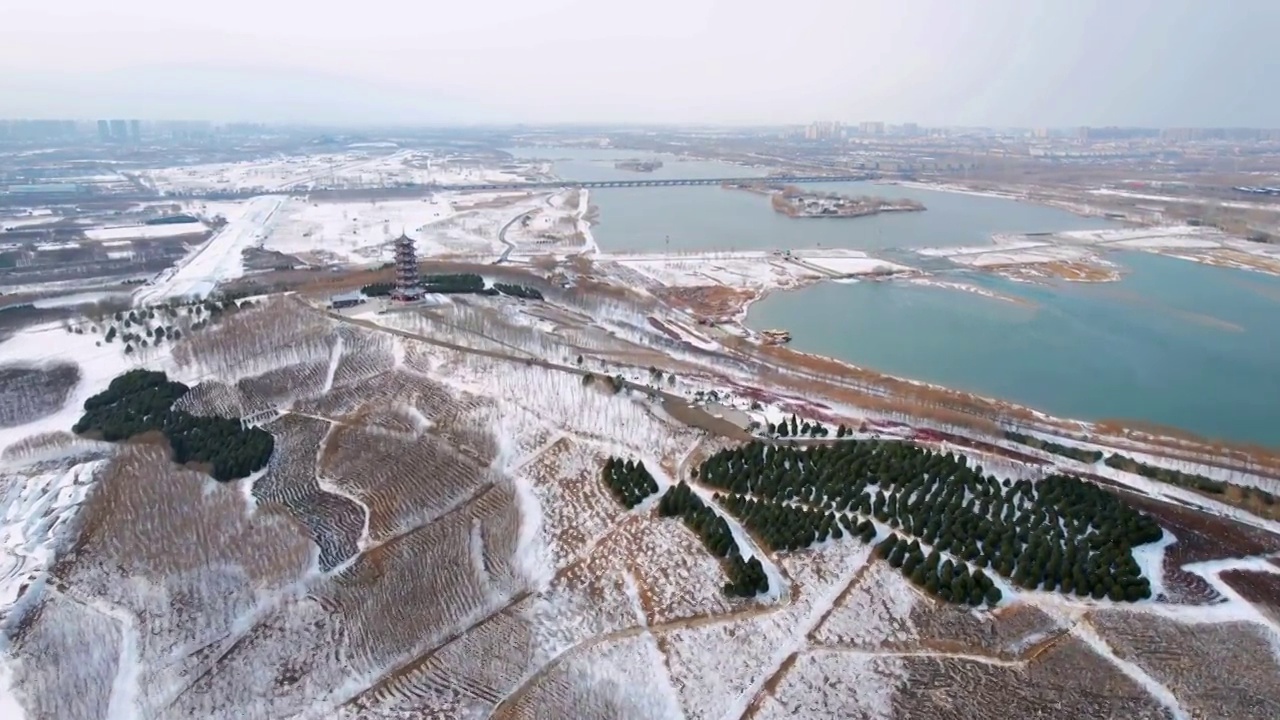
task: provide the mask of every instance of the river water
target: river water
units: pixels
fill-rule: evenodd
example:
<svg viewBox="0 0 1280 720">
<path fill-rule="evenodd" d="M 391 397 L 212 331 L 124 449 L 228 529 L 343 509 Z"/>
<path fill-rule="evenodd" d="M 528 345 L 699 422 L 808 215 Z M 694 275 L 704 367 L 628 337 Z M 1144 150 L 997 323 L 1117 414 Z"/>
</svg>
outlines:
<svg viewBox="0 0 1280 720">
<path fill-rule="evenodd" d="M 1212 437 L 1280 446 L 1280 278 L 1142 253 L 1119 253 L 1109 256 L 1128 270 L 1118 283 L 1033 285 L 978 273 L 950 273 L 948 277 L 1024 300 L 1024 305 L 955 290 L 897 282 L 822 283 L 794 291 L 773 293 L 751 307 L 748 325 L 789 329 L 795 349 L 831 356 L 880 371 L 1022 403 L 1056 415 L 1084 419 L 1124 418 L 1169 425 Z M 844 193 L 916 198 L 927 211 L 847 220 L 797 220 L 772 212 L 766 197 L 713 186 L 593 190 L 592 202 L 600 208 L 600 223 L 592 229 L 603 251 L 629 251 L 848 247 L 919 266 L 926 265 L 909 247 L 987 243 L 992 233 L 1046 232 L 1107 227 L 1109 222 L 1010 200 L 863 183 L 837 183 L 813 188 Z M 613 169 L 616 159 L 655 157 L 628 151 L 522 150 L 520 155 L 556 158 L 556 175 L 572 179 L 750 176 L 762 170 L 663 157 L 664 167 L 649 175 Z"/>
</svg>

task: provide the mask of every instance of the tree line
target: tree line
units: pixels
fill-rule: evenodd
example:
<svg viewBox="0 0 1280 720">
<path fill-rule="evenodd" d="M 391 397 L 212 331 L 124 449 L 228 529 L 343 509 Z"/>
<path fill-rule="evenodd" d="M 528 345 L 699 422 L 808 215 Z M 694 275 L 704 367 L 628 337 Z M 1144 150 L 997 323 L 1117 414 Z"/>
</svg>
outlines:
<svg viewBox="0 0 1280 720">
<path fill-rule="evenodd" d="M 483 277 L 473 273 L 425 275 L 420 279 L 419 288 L 423 293 L 442 294 L 476 294 L 492 296 L 504 295 L 533 300 L 542 300 L 545 296 L 538 290 L 529 286 L 507 283 L 495 282 L 492 287 L 486 288 Z M 387 297 L 397 288 L 394 282 L 380 282 L 363 285 L 360 292 L 367 297 Z"/>
<path fill-rule="evenodd" d="M 1206 477 L 1198 474 L 1188 473 L 1142 463 L 1132 458 L 1118 454 L 1113 454 L 1106 458 L 1105 464 L 1116 469 L 1137 474 L 1151 479 L 1208 494 L 1222 495 L 1232 488 L 1238 488 L 1244 499 L 1256 499 L 1268 506 L 1275 505 L 1277 501 L 1275 494 L 1250 486 L 1240 486 Z"/>
<path fill-rule="evenodd" d="M 1218 498 L 1236 505 L 1248 505 L 1255 502 L 1264 507 L 1263 516 L 1269 515 L 1266 509 L 1277 505 L 1278 499 L 1274 494 L 1257 488 L 1215 480 L 1199 474 L 1188 473 L 1143 463 L 1133 458 L 1117 453 L 1106 456 L 1105 464 L 1110 467 L 1139 475 L 1161 482 L 1215 496 L 1228 496 Z M 1055 454 L 1091 464 L 1103 459 L 1104 452 L 1068 446 L 1007 430 L 1004 434 L 1007 439 Z M 1229 496 L 1229 491 L 1234 491 L 1234 497 Z"/>
<path fill-rule="evenodd" d="M 535 288 L 523 285 L 499 282 L 494 282 L 492 289 L 503 295 L 532 300 L 544 300 L 542 292 Z"/>
<path fill-rule="evenodd" d="M 611 456 L 605 461 L 602 473 L 603 479 L 615 498 L 629 510 L 659 490 L 657 483 L 642 462 L 634 462 L 630 459 L 624 460 Z"/>
<path fill-rule="evenodd" d="M 877 534 L 874 525 L 865 519 L 854 524 L 847 514 L 819 510 L 799 505 L 762 501 L 745 495 L 735 494 L 721 495 L 717 493 L 712 497 L 743 523 L 745 527 L 771 551 L 793 551 L 806 548 L 815 543 L 825 542 L 829 538 L 839 540 L 847 534 L 858 537 L 865 543 L 870 543 Z"/>
<path fill-rule="evenodd" d="M 1103 453 L 1099 451 L 1063 445 L 1058 443 L 1013 431 L 1004 431 L 1004 437 L 1009 440 L 1054 454 L 1070 458 L 1088 464 L 1094 464 L 1103 459 Z"/>
<path fill-rule="evenodd" d="M 174 460 L 182 465 L 191 462 L 211 465 L 210 475 L 223 482 L 244 477 L 266 466 L 274 449 L 274 436 L 259 428 L 243 428 L 239 419 L 218 417 L 197 416 L 172 408 L 173 404 L 190 390 L 187 385 L 168 379 L 166 373 L 139 369 L 129 371 L 113 379 L 107 389 L 85 400 L 83 415 L 72 428 L 76 434 L 95 436 L 109 442 L 124 441 L 141 434 L 153 431 L 162 432 L 172 449 Z"/>
<path fill-rule="evenodd" d="M 724 566 L 728 580 L 722 589 L 725 595 L 732 597 L 751 597 L 769 590 L 768 578 L 759 560 L 754 557 L 744 561 L 727 522 L 706 504 L 684 481 L 666 490 L 659 502 L 659 514 L 664 517 L 680 517 L 687 526 L 697 534 L 712 555 L 725 560 Z"/>
<path fill-rule="evenodd" d="M 1002 598 L 1002 593 L 990 578 L 980 568 L 970 573 L 968 564 L 964 562 L 954 562 L 949 558 L 944 559 L 935 547 L 926 555 L 918 540 L 907 541 L 895 533 L 891 533 L 886 539 L 876 546 L 876 554 L 905 575 L 916 586 L 945 601 L 976 606 L 986 603 L 994 607 Z"/>
<path fill-rule="evenodd" d="M 798 422 L 796 415 L 792 414 L 788 422 L 785 418 L 782 422 L 776 423 L 770 422 L 767 426 L 768 437 L 785 438 L 809 437 L 814 438 L 825 437 L 829 436 L 829 430 L 818 421 L 808 421 Z M 838 437 L 844 437 L 844 426 L 841 424 Z"/>
<path fill-rule="evenodd" d="M 721 502 L 774 549 L 795 550 L 834 535 L 836 527 L 869 541 L 876 535 L 874 523 L 924 547 L 907 575 L 934 551 L 953 561 L 952 579 L 965 575 L 954 569 L 959 563 L 998 573 L 1020 587 L 1133 601 L 1150 596 L 1150 587 L 1132 554 L 1132 547 L 1160 539 L 1162 531 L 1156 522 L 1097 486 L 1066 475 L 1051 475 L 1036 482 L 1000 480 L 969 464 L 963 455 L 935 453 L 901 441 L 852 441 L 802 448 L 755 441 L 709 457 L 696 472 L 704 484 L 729 493 Z M 929 582 L 928 572 L 942 564 L 926 567 L 923 587 L 952 602 L 968 602 L 975 597 L 971 587 Z M 900 569 L 914 552 L 904 548 Z M 849 518 L 840 524 L 830 518 Z"/>
</svg>

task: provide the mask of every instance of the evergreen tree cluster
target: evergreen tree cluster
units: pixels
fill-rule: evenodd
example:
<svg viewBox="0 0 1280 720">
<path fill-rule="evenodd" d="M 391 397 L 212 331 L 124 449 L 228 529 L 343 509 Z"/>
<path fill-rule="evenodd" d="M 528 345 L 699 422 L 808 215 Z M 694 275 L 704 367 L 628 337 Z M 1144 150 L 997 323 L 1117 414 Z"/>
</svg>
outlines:
<svg viewBox="0 0 1280 720">
<path fill-rule="evenodd" d="M 701 539 L 712 555 L 726 560 L 725 567 L 729 581 L 723 586 L 723 592 L 730 597 L 751 597 L 769 590 L 768 579 L 759 560 L 754 557 L 744 561 L 726 521 L 706 504 L 686 483 L 682 482 L 668 489 L 659 502 L 659 514 L 664 517 L 680 517 Z"/>
<path fill-rule="evenodd" d="M 702 483 L 728 493 L 723 504 L 774 549 L 796 549 L 818 540 L 824 527 L 832 537 L 836 529 L 871 540 L 875 535 L 872 520 L 953 559 L 953 577 L 962 563 L 1001 574 L 1018 586 L 1131 601 L 1149 597 L 1150 588 L 1132 555 L 1132 547 L 1160 539 L 1162 532 L 1157 523 L 1099 487 L 1064 474 L 1033 481 L 1002 481 L 968 466 L 965 456 L 934 453 L 901 441 L 850 441 L 804 448 L 772 445 L 758 441 L 723 451 L 707 459 L 698 471 Z M 971 601 L 971 588 L 956 588 L 948 592 L 958 603 Z M 824 516 L 849 517 L 845 522 L 833 523 Z"/>
<path fill-rule="evenodd" d="M 604 482 L 610 489 L 615 498 L 628 509 L 635 507 L 659 489 L 657 483 L 642 462 L 634 462 L 630 459 L 624 460 L 611 456 L 606 459 L 602 473 Z"/>
<path fill-rule="evenodd" d="M 193 462 L 211 464 L 214 479 L 226 481 L 247 476 L 267 465 L 274 448 L 274 436 L 259 428 L 244 429 L 238 419 L 196 416 L 171 408 L 189 389 L 185 384 L 168 380 L 166 373 L 139 369 L 130 371 L 113 379 L 106 390 L 85 400 L 83 417 L 72 427 L 76 434 L 95 433 L 108 442 L 122 441 L 149 431 L 162 431 L 172 448 L 175 461 L 182 464 Z"/>
<path fill-rule="evenodd" d="M 866 519 L 854 524 L 847 515 L 797 505 L 758 500 L 743 495 L 733 494 L 722 496 L 717 495 L 715 499 L 737 518 L 771 551 L 796 551 L 830 539 L 841 539 L 847 535 L 855 536 L 867 543 L 874 539 L 876 532 L 874 525 Z"/>
<path fill-rule="evenodd" d="M 789 420 L 784 420 L 779 423 L 769 423 L 767 427 L 769 436 L 779 438 L 798 438 L 802 437 L 817 438 L 823 438 L 828 437 L 830 433 L 829 429 L 817 421 L 808 421 L 798 422 L 796 417 L 793 413 Z M 843 437 L 842 433 L 837 437 Z M 839 426 L 843 429 L 843 425 Z"/>
<path fill-rule="evenodd" d="M 533 300 L 544 300 L 543 294 L 535 288 L 523 285 L 495 282 L 491 288 L 486 288 L 483 277 L 473 273 L 461 273 L 457 274 L 441 274 L 424 276 L 419 283 L 423 292 L 441 294 L 461 294 L 504 295 Z M 390 295 L 395 288 L 395 284 L 388 282 L 365 284 L 360 291 L 367 297 L 382 297 Z"/>
<path fill-rule="evenodd" d="M 1197 474 L 1187 473 L 1142 463 L 1132 458 L 1112 453 L 1104 463 L 1110 467 L 1137 474 L 1151 479 L 1208 494 L 1224 495 L 1232 485 L 1228 483 L 1216 480 Z M 1256 498 L 1266 505 L 1274 505 L 1277 501 L 1276 495 L 1257 488 L 1246 486 L 1235 486 L 1245 499 Z"/>
<path fill-rule="evenodd" d="M 1070 458 L 1088 464 L 1094 464 L 1103 459 L 1103 453 L 1099 451 L 1067 446 L 1054 442 L 1012 431 L 1006 431 L 1003 436 L 1009 440 L 1051 453 Z"/>
<path fill-rule="evenodd" d="M 971 573 L 966 562 L 954 562 L 949 558 L 944 558 L 936 548 L 925 554 L 918 540 L 907 541 L 893 532 L 888 537 L 876 546 L 876 554 L 905 575 L 913 584 L 932 595 L 948 602 L 978 606 L 986 603 L 992 606 L 998 604 L 1002 597 L 1002 593 L 980 567 Z"/>
<path fill-rule="evenodd" d="M 492 287 L 500 294 L 524 299 L 535 300 L 543 300 L 544 296 L 538 289 L 531 287 L 522 285 L 498 282 L 495 282 Z"/>
<path fill-rule="evenodd" d="M 479 293 L 486 289 L 483 277 L 474 273 L 455 273 L 453 274 L 441 274 L 422 276 L 420 286 L 424 292 L 444 294 L 457 293 Z"/>
</svg>

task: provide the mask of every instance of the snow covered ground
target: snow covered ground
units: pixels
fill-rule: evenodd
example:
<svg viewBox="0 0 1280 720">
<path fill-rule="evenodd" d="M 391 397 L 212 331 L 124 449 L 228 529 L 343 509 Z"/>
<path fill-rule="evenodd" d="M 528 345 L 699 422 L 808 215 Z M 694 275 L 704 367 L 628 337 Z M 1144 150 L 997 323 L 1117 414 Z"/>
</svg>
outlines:
<svg viewBox="0 0 1280 720">
<path fill-rule="evenodd" d="M 366 566 L 356 603 L 381 602 L 387 594 L 402 604 L 456 592 L 463 601 L 469 578 L 493 582 L 485 566 L 508 559 L 480 536 L 500 531 L 519 536 L 516 559 L 531 560 L 525 553 L 549 538 L 536 538 L 554 527 L 566 533 L 553 541 L 581 549 L 582 566 L 535 564 L 546 575 L 533 589 L 528 603 L 512 598 L 513 609 L 483 606 L 431 630 L 449 638 L 444 650 L 468 648 L 457 656 L 481 658 L 474 666 L 441 661 L 414 644 L 397 665 L 345 675 L 360 637 L 390 637 L 376 625 L 391 613 L 365 617 L 346 606 L 309 616 L 274 588 L 254 589 L 263 605 L 237 617 L 228 634 L 205 634 L 159 652 L 153 637 L 192 629 L 160 612 L 122 623 L 120 680 L 110 692 L 123 718 L 139 697 L 158 695 L 139 688 L 169 676 L 135 673 L 173 661 L 173 676 L 209 678 L 194 688 L 176 684 L 159 695 L 207 698 L 218 709 L 197 716 L 334 717 L 325 706 L 386 680 L 391 698 L 408 706 L 441 697 L 440 687 L 477 688 L 490 705 L 522 697 L 511 705 L 534 716 L 570 716 L 569 707 L 582 707 L 601 677 L 586 671 L 616 655 L 620 660 L 603 666 L 621 684 L 653 691 L 657 717 L 737 717 L 757 706 L 762 717 L 889 717 L 915 677 L 897 654 L 1011 666 L 1021 661 L 942 651 L 918 640 L 912 618 L 938 607 L 851 537 L 799 552 L 765 553 L 731 522 L 734 538 L 745 554 L 761 554 L 773 593 L 761 602 L 721 598 L 718 572 L 665 575 L 661 571 L 692 567 L 681 558 L 653 557 L 688 533 L 674 520 L 655 519 L 649 505 L 627 513 L 604 493 L 597 463 L 605 453 L 642 459 L 664 486 L 676 479 L 704 436 L 673 421 L 640 392 L 609 393 L 576 375 L 380 334 L 375 342 L 348 326 L 331 346 L 324 340 L 335 322 L 323 317 L 297 318 L 318 348 L 325 347 L 323 388 L 332 388 L 339 368 L 390 369 L 452 390 L 421 407 L 458 399 L 459 419 L 490 418 L 503 446 L 492 467 L 518 473 L 519 513 L 485 515 L 457 526 L 458 559 L 449 555 L 448 535 L 430 536 L 412 555 L 431 562 L 400 573 L 405 558 L 386 551 L 375 572 Z M 60 326 L 33 327 L 0 346 L 0 364 L 75 358 L 84 375 L 62 411 L 27 427 L 0 433 L 0 453 L 20 434 L 69 427 L 87 395 L 142 359 L 96 343 L 100 336 L 69 334 Z M 31 540 L 50 526 L 36 511 L 74 508 L 93 471 L 32 474 L 18 490 L 0 491 L 0 576 L 25 577 L 44 557 Z M 1003 583 L 1009 615 L 1019 604 L 1041 608 L 1063 627 L 1089 611 L 1122 610 L 1166 615 L 1186 624 L 1244 619 L 1274 633 L 1275 623 L 1226 590 L 1218 575 L 1232 566 L 1271 572 L 1260 558 L 1201 564 L 1188 570 L 1205 575 L 1228 601 L 1208 608 L 1175 608 L 1153 601 L 1125 607 L 1107 601 L 1079 601 L 1042 592 L 1020 592 Z M 215 327 L 231 343 L 207 342 L 244 370 L 247 357 L 280 369 L 291 352 L 271 345 L 300 336 L 266 322 L 268 310 L 251 308 Z M 1139 563 L 1158 589 L 1171 538 L 1139 549 Z M 664 599 L 688 591 L 691 597 L 715 599 L 700 614 L 653 620 L 667 614 L 673 603 Z M 562 496 L 613 512 L 595 524 L 551 503 Z M 1121 661 L 1099 639 L 1098 654 L 1141 682 L 1143 659 Z M 296 703 L 296 712 L 244 712 L 236 703 Z M 413 332 L 408 314 L 362 315 Z M 399 393 L 381 400 L 360 389 L 352 403 L 413 402 Z M 561 607 L 547 597 L 581 590 L 583 603 Z M 966 621 L 995 624 L 1001 616 L 984 611 L 964 611 Z M 332 579 L 312 576 L 305 591 L 323 597 Z M 717 257 L 712 263 L 773 261 L 760 255 Z M 537 472 L 542 454 L 575 453 Z M 269 690 L 277 670 L 302 676 Z M 669 387 L 680 391 L 700 381 L 685 373 Z M 237 505 L 230 509 L 247 524 L 261 519 Z M 767 418 L 783 418 L 785 410 L 771 406 L 755 410 Z M 6 669 L 0 666 L 0 715 L 10 709 L 3 698 Z M 373 717 L 416 717 L 422 707 Z M 170 361 L 159 353 L 145 362 L 168 369 Z M 269 319 L 289 326 L 293 312 L 280 312 Z M 544 639 L 556 651 L 527 653 Z M 435 325 L 429 338 L 453 341 Z M 206 648 L 219 659 L 198 666 Z M 637 544 L 610 542 L 606 535 L 630 538 Z M 439 582 L 426 593 L 413 582 Z M 234 593 L 252 585 L 237 576 Z M 309 662 L 296 667 L 287 661 L 300 656 Z M 335 489 L 334 480 L 320 481 L 321 489 Z M 193 566 L 198 581 L 209 568 Z M 1164 686 L 1147 689 L 1161 699 Z"/>
<path fill-rule="evenodd" d="M 522 164 L 500 167 L 482 165 L 452 156 L 412 150 L 404 150 L 387 153 L 385 149 L 365 147 L 337 153 L 277 157 L 229 163 L 215 163 L 149 170 L 142 174 L 143 181 L 163 192 L 259 191 L 276 192 L 292 189 L 328 188 L 374 188 L 413 184 L 472 184 L 521 182 L 526 175 L 546 172 L 549 168 Z"/>
<path fill-rule="evenodd" d="M 530 211 L 508 227 L 505 239 L 514 246 L 512 256 L 549 255 L 564 256 L 598 251 L 586 217 L 589 207 L 589 191 L 584 188 L 562 190 L 547 196 L 545 204 Z"/>
<path fill-rule="evenodd" d="M 817 250 L 793 253 L 790 257 L 766 251 L 747 251 L 669 254 L 599 254 L 597 261 L 616 263 L 622 267 L 635 272 L 655 286 L 676 287 L 695 287 L 719 285 L 747 289 L 767 289 L 788 287 L 829 277 L 833 274 L 847 276 L 910 271 L 910 267 L 870 257 L 860 251 Z"/>
<path fill-rule="evenodd" d="M 111 241 L 133 239 L 155 239 L 205 233 L 209 228 L 202 223 L 182 223 L 180 224 L 146 225 L 137 225 L 91 228 L 84 231 L 86 237 L 91 240 L 106 241 Z"/>
<path fill-rule="evenodd" d="M 625 268 L 636 272 L 656 286 L 675 287 L 692 287 L 722 285 L 741 288 L 760 289 L 787 286 L 824 277 L 819 271 L 786 261 L 780 256 L 764 251 L 741 251 L 714 253 L 695 253 L 671 255 L 640 255 L 602 254 L 597 256 L 597 261 L 614 262 Z"/>
<path fill-rule="evenodd" d="M 227 216 L 228 222 L 219 231 L 180 262 L 137 291 L 134 299 L 140 304 L 152 304 L 168 298 L 206 296 L 222 281 L 236 278 L 245 274 L 241 255 L 245 249 L 261 243 L 275 214 L 284 202 L 284 196 L 259 196 L 236 207 L 239 212 Z"/>
<path fill-rule="evenodd" d="M 523 214 L 545 207 L 546 195 L 523 193 L 436 193 L 427 198 L 370 202 L 328 202 L 297 198 L 286 199 L 262 233 L 261 247 L 265 250 L 281 252 L 309 262 L 349 264 L 380 262 L 392 258 L 391 242 L 403 232 L 415 240 L 420 256 L 496 255 L 502 251 L 499 235 L 503 227 Z"/>
<path fill-rule="evenodd" d="M 1085 247 L 1044 243 L 1027 243 L 1019 245 L 994 246 L 984 251 L 971 247 L 949 249 L 945 248 L 930 248 L 918 250 L 919 254 L 937 257 L 945 257 L 957 264 L 969 267 L 982 268 L 1043 263 L 1049 262 L 1082 261 L 1090 259 L 1094 253 Z"/>
<path fill-rule="evenodd" d="M 1180 197 L 1106 188 L 1101 188 L 1088 191 L 1094 195 L 1118 197 L 1129 199 L 1180 204 L 1206 205 L 1241 209 L 1280 212 L 1280 204 L 1238 201 L 1227 201 L 1204 198 Z"/>
<path fill-rule="evenodd" d="M 1194 226 L 1179 225 L 1173 226 L 1142 228 L 1120 228 L 1096 230 L 1071 231 L 1056 233 L 1053 237 L 1059 241 L 1084 244 L 1110 245 L 1138 249 L 1181 248 L 1214 248 L 1223 246 L 1229 236 L 1213 228 Z"/>
<path fill-rule="evenodd" d="M 403 232 L 419 240 L 419 250 L 424 254 L 431 254 L 421 241 L 430 226 L 453 216 L 456 212 L 446 198 L 436 196 L 428 199 L 415 200 L 351 203 L 312 202 L 305 198 L 290 198 L 284 202 L 270 228 L 266 230 L 262 247 L 306 260 L 312 258 L 344 263 L 365 263 L 390 258 L 388 244 Z"/>
</svg>

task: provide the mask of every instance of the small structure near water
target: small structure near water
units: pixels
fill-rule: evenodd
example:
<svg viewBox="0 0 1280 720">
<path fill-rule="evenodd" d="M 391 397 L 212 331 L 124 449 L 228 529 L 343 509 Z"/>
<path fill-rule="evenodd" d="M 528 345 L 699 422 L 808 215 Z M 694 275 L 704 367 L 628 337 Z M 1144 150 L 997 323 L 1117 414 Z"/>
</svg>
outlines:
<svg viewBox="0 0 1280 720">
<path fill-rule="evenodd" d="M 615 169 L 635 171 L 636 172 L 651 172 L 664 166 L 661 160 L 649 160 L 645 161 L 639 160 L 627 160 L 615 162 Z"/>
<path fill-rule="evenodd" d="M 761 331 L 761 335 L 764 343 L 770 345 L 778 345 L 785 344 L 791 341 L 792 337 L 789 331 L 778 329 L 770 329 Z"/>
</svg>

